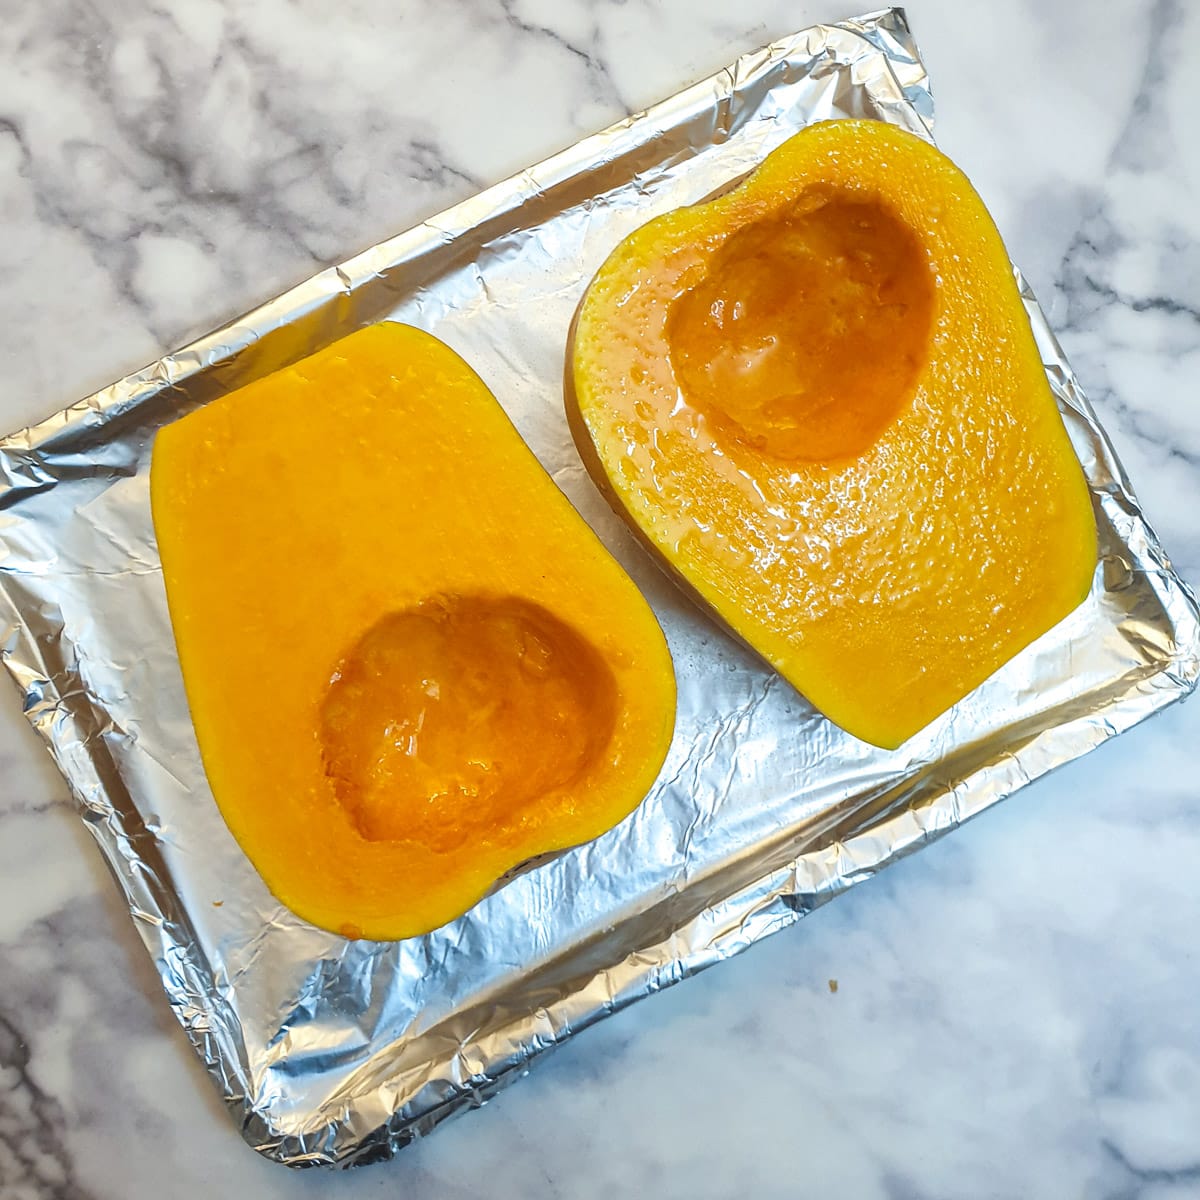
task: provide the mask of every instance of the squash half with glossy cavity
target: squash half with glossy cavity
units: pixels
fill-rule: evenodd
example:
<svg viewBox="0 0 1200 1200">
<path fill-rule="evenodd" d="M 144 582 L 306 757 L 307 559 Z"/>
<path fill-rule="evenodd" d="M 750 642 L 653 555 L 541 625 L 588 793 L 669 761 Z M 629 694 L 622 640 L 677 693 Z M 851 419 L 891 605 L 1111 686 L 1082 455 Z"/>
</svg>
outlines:
<svg viewBox="0 0 1200 1200">
<path fill-rule="evenodd" d="M 1059 414 L 999 234 L 963 173 L 929 143 L 884 122 L 844 120 L 810 126 L 773 152 L 747 181 L 715 200 L 658 217 L 623 241 L 596 274 L 578 311 L 568 358 L 566 407 L 581 454 L 612 503 L 696 596 L 830 719 L 861 739 L 890 749 L 899 746 L 1078 606 L 1089 593 L 1098 548 L 1089 492 Z"/>
<path fill-rule="evenodd" d="M 150 491 L 169 604 L 191 712 L 211 789 L 228 826 L 275 896 L 301 917 L 343 935 L 390 939 L 423 933 L 465 912 L 506 872 L 529 858 L 590 840 L 622 820 L 648 792 L 665 756 L 674 723 L 674 675 L 665 639 L 641 594 L 538 464 L 482 381 L 444 344 L 417 329 L 386 323 L 362 331 L 163 428 L 154 447 Z"/>
</svg>

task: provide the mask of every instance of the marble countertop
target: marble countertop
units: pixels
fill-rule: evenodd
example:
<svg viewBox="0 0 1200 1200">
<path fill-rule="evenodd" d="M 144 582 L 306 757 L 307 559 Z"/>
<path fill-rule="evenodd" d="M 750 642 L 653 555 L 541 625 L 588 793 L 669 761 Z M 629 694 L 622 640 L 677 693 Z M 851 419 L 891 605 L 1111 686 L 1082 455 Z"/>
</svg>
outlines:
<svg viewBox="0 0 1200 1200">
<path fill-rule="evenodd" d="M 94 847 L 7 684 L 0 691 L 0 1200 L 118 1200 L 220 1196 L 593 1197 L 632 1194 L 700 1197 L 841 1195 L 861 1200 L 958 1197 L 1200 1197 L 1200 752 L 1200 706 L 1178 705 L 736 959 L 586 1032 L 493 1102 L 383 1164 L 344 1174 L 287 1172 L 244 1147 L 163 999 L 155 973 Z M 178 0 L 171 3 L 11 5 L 0 28 L 0 425 L 6 430 L 45 416 L 299 280 L 786 33 L 856 12 L 853 6 L 777 0 L 510 0 L 434 3 Z M 907 12 L 934 81 L 940 143 L 972 176 L 1048 312 L 1178 570 L 1200 585 L 1200 407 L 1200 153 L 1192 107 L 1200 76 L 1200 7 L 1185 0 L 1114 0 L 1100 9 L 1066 0 L 991 4 L 912 0 Z"/>
</svg>

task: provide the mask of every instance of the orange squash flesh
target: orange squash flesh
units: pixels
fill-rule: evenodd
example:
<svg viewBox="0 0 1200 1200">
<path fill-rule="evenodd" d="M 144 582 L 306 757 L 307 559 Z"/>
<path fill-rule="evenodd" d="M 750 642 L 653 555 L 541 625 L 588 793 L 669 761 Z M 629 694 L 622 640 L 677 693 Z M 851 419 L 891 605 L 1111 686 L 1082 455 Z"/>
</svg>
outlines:
<svg viewBox="0 0 1200 1200">
<path fill-rule="evenodd" d="M 739 187 L 708 203 L 662 215 L 624 240 L 594 277 L 577 315 L 568 363 L 568 414 L 582 455 L 611 501 L 691 591 L 835 723 L 865 741 L 897 748 L 1079 605 L 1089 592 L 1098 549 L 1089 492 L 1055 404 L 1000 236 L 962 172 L 927 142 L 885 123 L 849 120 L 813 125 L 781 146 Z"/>
<path fill-rule="evenodd" d="M 357 332 L 309 359 L 223 398 L 161 430 L 154 448 L 150 491 L 171 616 L 195 729 L 213 794 L 234 836 L 277 898 L 312 923 L 349 936 L 394 939 L 426 932 L 465 912 L 506 872 L 532 856 L 586 842 L 622 820 L 648 792 L 666 753 L 674 722 L 674 676 L 665 639 L 640 593 L 540 467 L 484 384 L 450 348 L 417 329 L 386 323 Z"/>
</svg>

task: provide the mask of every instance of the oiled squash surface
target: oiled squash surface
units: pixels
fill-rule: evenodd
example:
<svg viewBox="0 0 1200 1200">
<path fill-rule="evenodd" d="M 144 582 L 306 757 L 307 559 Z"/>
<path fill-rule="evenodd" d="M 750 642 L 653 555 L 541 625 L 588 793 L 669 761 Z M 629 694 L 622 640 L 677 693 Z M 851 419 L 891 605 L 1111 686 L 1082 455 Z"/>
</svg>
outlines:
<svg viewBox="0 0 1200 1200">
<path fill-rule="evenodd" d="M 624 818 L 649 790 L 666 752 L 674 721 L 674 678 L 666 642 L 642 596 L 538 464 L 483 383 L 452 350 L 422 331 L 386 323 L 360 331 L 290 368 L 219 400 L 162 430 L 155 444 L 151 480 L 153 511 L 174 630 L 196 733 L 213 794 L 233 834 L 275 895 L 303 918 L 352 937 L 397 938 L 425 932 L 466 911 L 506 871 L 534 855 L 588 841 Z"/>
<path fill-rule="evenodd" d="M 709 203 L 661 216 L 625 240 L 596 274 L 578 314 L 568 365 L 568 414 L 584 459 L 613 502 L 680 579 L 830 719 L 869 743 L 896 747 L 979 685 L 1007 660 L 1066 616 L 1087 596 L 1096 559 L 1095 527 L 1087 488 L 1055 405 L 1001 240 L 983 205 L 957 167 L 925 141 L 887 124 L 838 120 L 810 127 L 783 145 L 741 186 Z"/>
</svg>

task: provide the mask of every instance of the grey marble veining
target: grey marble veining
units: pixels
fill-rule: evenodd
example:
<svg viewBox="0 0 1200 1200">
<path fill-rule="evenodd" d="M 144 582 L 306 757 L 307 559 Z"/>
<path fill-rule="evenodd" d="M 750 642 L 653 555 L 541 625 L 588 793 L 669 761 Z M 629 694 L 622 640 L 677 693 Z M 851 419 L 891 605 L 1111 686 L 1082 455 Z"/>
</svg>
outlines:
<svg viewBox="0 0 1200 1200">
<path fill-rule="evenodd" d="M 389 1165 L 340 1176 L 288 1173 L 245 1150 L 160 996 L 156 978 L 84 828 L 6 689 L 0 690 L 0 1200 L 104 1200 L 234 1194 L 446 1197 L 763 1196 L 1151 1198 L 1200 1197 L 1200 870 L 1197 706 L 1176 707 L 742 957 L 591 1030 L 486 1109 L 448 1126 Z M 815 4 L 549 0 L 398 5 L 276 0 L 17 4 L 0 2 L 0 419 L 6 429 L 45 415 L 310 273 L 421 218 L 784 32 L 854 11 Z M 1192 108 L 1200 77 L 1200 8 L 1186 0 L 1114 0 L 1100 15 L 1069 1 L 991 5 L 914 0 L 907 11 L 933 77 L 941 143 L 969 171 L 1037 289 L 1157 528 L 1186 578 L 1199 583 L 1200 152 Z"/>
<path fill-rule="evenodd" d="M 1195 132 L 1185 111 L 1186 95 L 1195 86 L 1200 13 L 1196 6 L 1161 2 L 1154 7 L 1147 54 L 1137 90 L 1112 147 L 1103 183 L 1090 195 L 1062 258 L 1056 283 L 1063 303 L 1059 329 L 1111 430 L 1123 438 L 1122 452 L 1146 507 L 1155 516 L 1175 560 L 1194 580 L 1200 573 L 1200 529 L 1193 506 L 1179 501 L 1195 491 L 1200 460 L 1200 410 L 1189 399 L 1200 363 L 1200 223 L 1195 206 L 1183 199 L 1200 193 L 1200 163 Z"/>
</svg>

